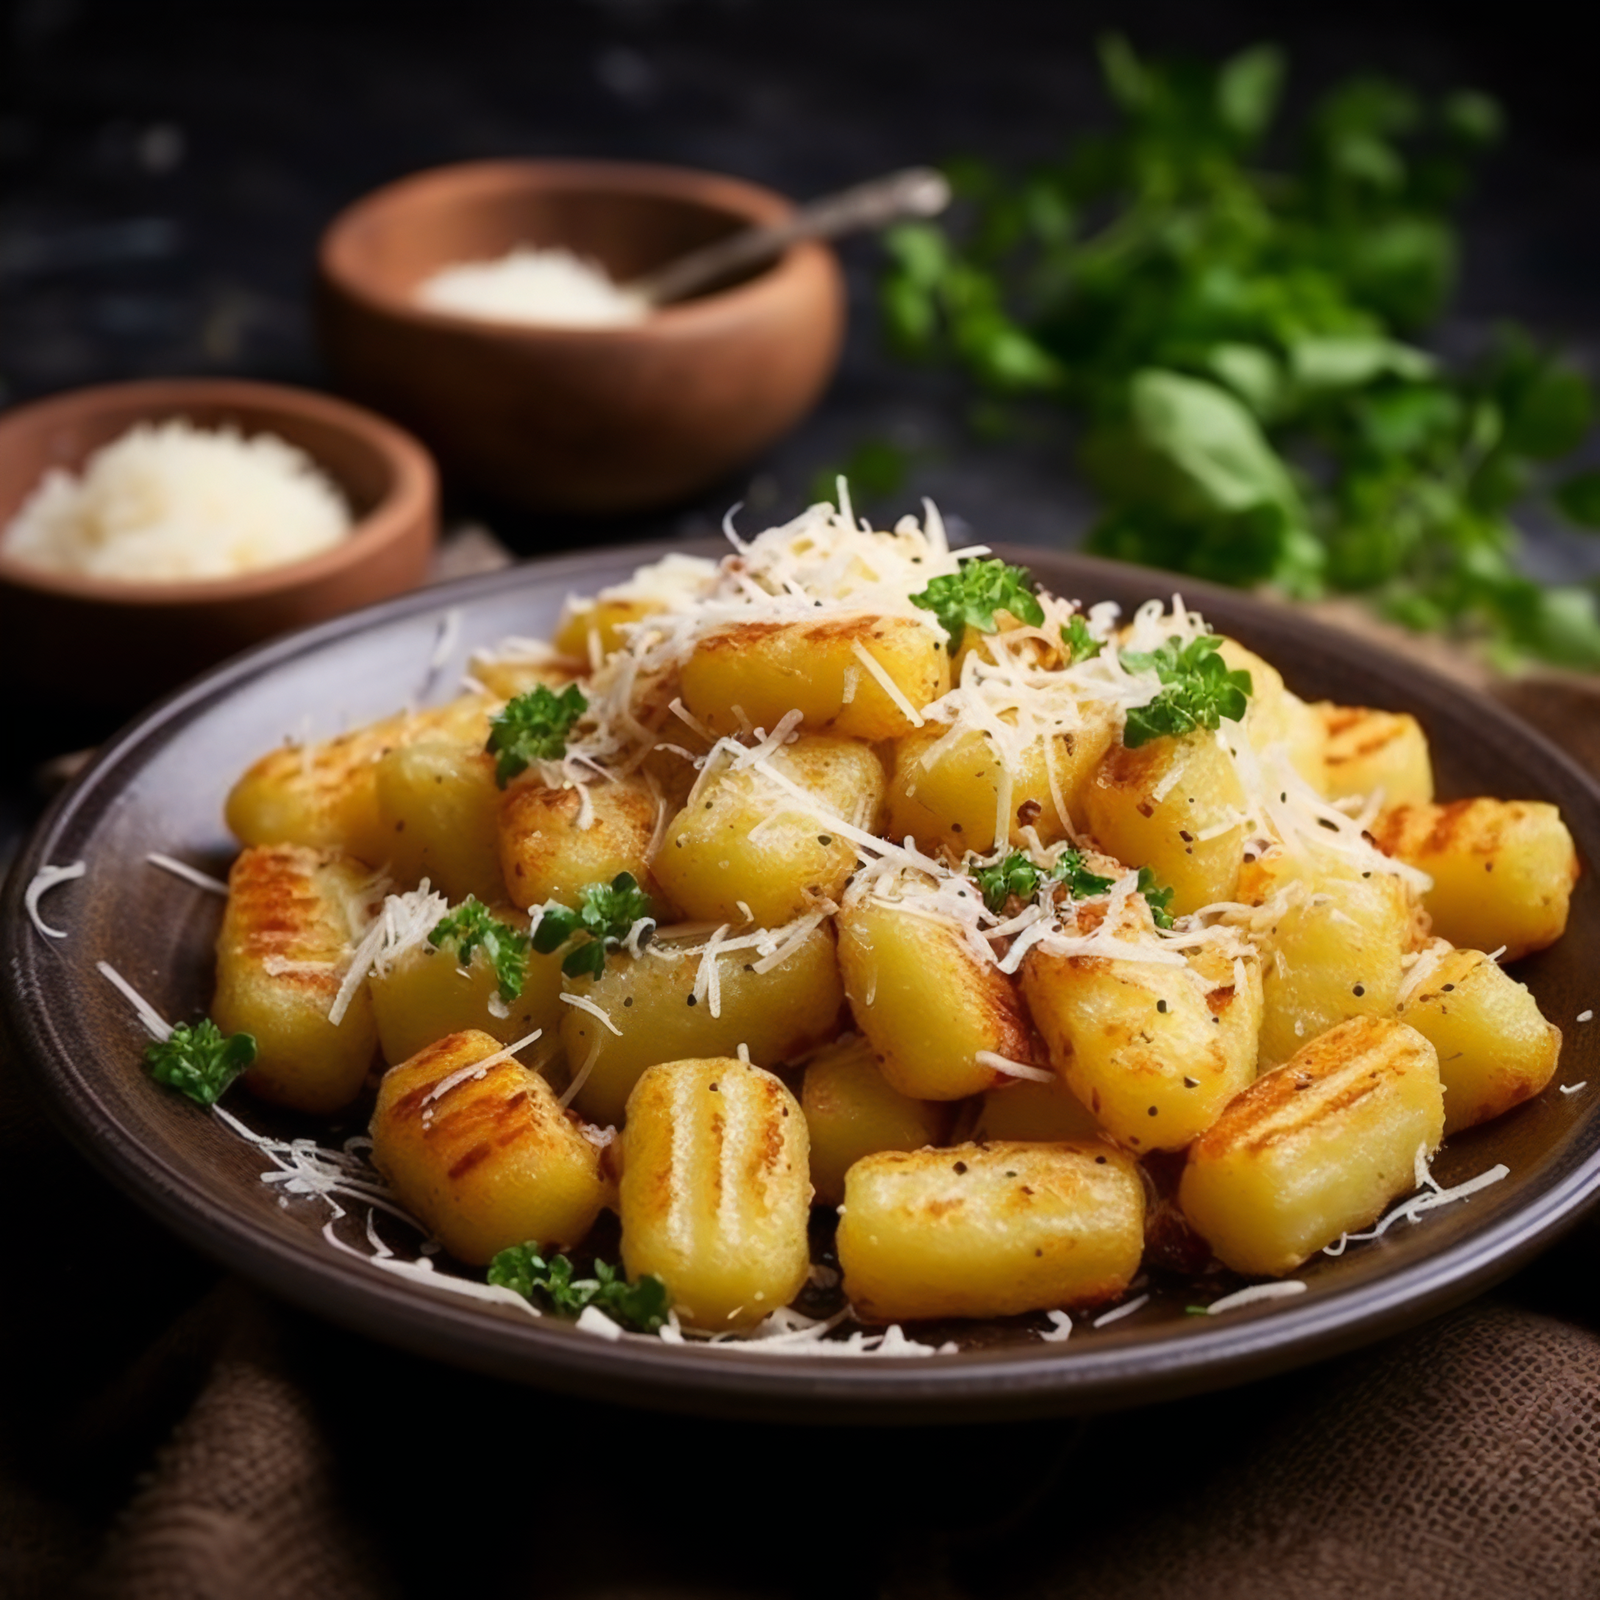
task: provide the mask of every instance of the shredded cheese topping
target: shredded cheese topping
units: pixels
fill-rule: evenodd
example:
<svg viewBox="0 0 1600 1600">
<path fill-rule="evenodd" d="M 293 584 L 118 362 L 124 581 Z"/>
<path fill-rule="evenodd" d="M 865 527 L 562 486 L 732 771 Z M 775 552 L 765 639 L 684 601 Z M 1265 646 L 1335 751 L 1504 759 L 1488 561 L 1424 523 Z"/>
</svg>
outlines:
<svg viewBox="0 0 1600 1600">
<path fill-rule="evenodd" d="M 25 890 L 24 899 L 25 910 L 36 930 L 45 938 L 62 939 L 67 937 L 66 930 L 56 928 L 44 922 L 39 906 L 40 898 L 51 889 L 61 884 L 83 877 L 87 870 L 86 862 L 80 860 L 69 864 L 44 866 L 35 875 Z"/>
</svg>

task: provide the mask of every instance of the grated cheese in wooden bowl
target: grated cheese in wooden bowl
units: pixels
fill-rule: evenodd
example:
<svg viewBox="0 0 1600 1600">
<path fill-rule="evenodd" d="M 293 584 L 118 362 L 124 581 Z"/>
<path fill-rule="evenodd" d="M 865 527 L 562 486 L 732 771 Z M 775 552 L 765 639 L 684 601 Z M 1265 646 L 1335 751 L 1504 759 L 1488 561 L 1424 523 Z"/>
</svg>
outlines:
<svg viewBox="0 0 1600 1600">
<path fill-rule="evenodd" d="M 134 583 L 217 579 L 298 561 L 335 546 L 349 536 L 353 517 L 340 491 L 303 451 L 270 433 L 245 437 L 234 429 L 206 430 L 177 418 L 157 424 L 141 423 L 90 456 L 81 474 L 51 469 L 0 536 L 0 554 L 37 568 Z"/>
</svg>

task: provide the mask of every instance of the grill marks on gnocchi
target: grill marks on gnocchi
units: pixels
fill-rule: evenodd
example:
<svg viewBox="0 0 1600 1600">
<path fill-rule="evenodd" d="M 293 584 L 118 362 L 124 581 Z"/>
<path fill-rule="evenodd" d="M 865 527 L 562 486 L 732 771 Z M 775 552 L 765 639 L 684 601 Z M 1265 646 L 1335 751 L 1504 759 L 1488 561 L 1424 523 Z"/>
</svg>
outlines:
<svg viewBox="0 0 1600 1600">
<path fill-rule="evenodd" d="M 1183 606 L 1150 601 L 1131 617 L 1034 590 L 1018 568 L 1000 572 L 1016 601 L 951 635 L 923 597 L 988 551 L 951 548 L 935 509 L 884 532 L 856 523 L 844 496 L 711 562 L 675 556 L 568 610 L 551 646 L 521 639 L 472 663 L 473 692 L 452 704 L 263 756 L 229 795 L 228 820 L 244 843 L 219 944 L 217 1021 L 256 1033 L 261 1053 L 245 1087 L 318 1115 L 355 1101 L 381 1056 L 373 1153 L 401 1201 L 467 1265 L 520 1245 L 579 1246 L 604 1208 L 619 1212 L 625 1269 L 665 1279 L 682 1328 L 713 1335 L 746 1332 L 792 1301 L 807 1279 L 810 1207 L 836 1206 L 843 1287 L 861 1321 L 988 1317 L 1116 1303 L 1143 1266 L 1206 1255 L 1246 1275 L 1284 1275 L 1409 1192 L 1441 1135 L 1503 1113 L 1550 1082 L 1561 1037 L 1485 949 L 1524 955 L 1560 935 L 1576 868 L 1571 839 L 1551 807 L 1484 799 L 1436 805 L 1424 730 L 1407 715 L 1300 701 L 1272 666 Z M 1155 665 L 1214 652 L 1249 695 L 1185 732 L 1123 740 L 1128 715 L 1170 689 Z M 502 789 L 484 745 L 491 718 L 520 694 L 577 685 L 585 710 Z M 647 898 L 570 973 L 537 928 L 625 872 Z M 479 948 L 462 963 L 427 940 L 433 919 L 471 894 L 530 946 L 519 986 Z M 988 901 L 974 874 L 1005 859 Z"/>
</svg>

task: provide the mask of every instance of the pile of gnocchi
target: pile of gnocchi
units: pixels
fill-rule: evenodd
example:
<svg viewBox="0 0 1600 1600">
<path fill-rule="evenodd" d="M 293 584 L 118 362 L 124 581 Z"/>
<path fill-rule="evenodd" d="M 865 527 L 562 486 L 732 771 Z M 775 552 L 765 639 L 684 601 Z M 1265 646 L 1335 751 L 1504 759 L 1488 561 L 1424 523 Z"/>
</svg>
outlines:
<svg viewBox="0 0 1600 1600">
<path fill-rule="evenodd" d="M 1281 1278 L 1406 1195 L 1445 1136 L 1506 1112 L 1550 1083 L 1562 1037 L 1504 965 L 1560 937 L 1578 868 L 1571 838 L 1553 806 L 1495 798 L 1436 803 L 1424 731 L 1410 715 L 1300 701 L 1274 668 L 1182 606 L 1152 601 L 1131 617 L 1048 594 L 980 548 L 952 549 L 934 508 L 881 532 L 856 519 L 842 499 L 745 541 L 719 563 L 676 555 L 566 610 L 551 643 L 515 640 L 472 660 L 467 692 L 449 703 L 262 756 L 229 793 L 226 817 L 240 843 L 218 943 L 214 1022 L 257 1041 L 245 1087 L 265 1100 L 323 1117 L 371 1103 L 372 1157 L 400 1201 L 462 1265 L 481 1268 L 510 1246 L 581 1247 L 604 1210 L 617 1213 L 625 1273 L 660 1277 L 684 1329 L 739 1335 L 793 1302 L 812 1272 L 813 1207 L 833 1208 L 843 1293 L 864 1324 L 1104 1307 L 1151 1264 Z"/>
</svg>

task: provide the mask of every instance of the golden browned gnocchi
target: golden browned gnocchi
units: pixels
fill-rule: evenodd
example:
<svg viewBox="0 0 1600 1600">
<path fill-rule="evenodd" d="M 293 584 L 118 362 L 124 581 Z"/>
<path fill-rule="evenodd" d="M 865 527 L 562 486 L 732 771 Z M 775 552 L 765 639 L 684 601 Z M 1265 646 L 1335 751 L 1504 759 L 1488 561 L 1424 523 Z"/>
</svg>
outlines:
<svg viewBox="0 0 1600 1600">
<path fill-rule="evenodd" d="M 1281 1277 L 1370 1223 L 1422 1181 L 1441 1139 L 1541 1094 L 1557 1069 L 1562 1035 L 1501 965 L 1560 936 L 1577 868 L 1571 839 L 1552 806 L 1482 798 L 1435 803 L 1427 735 L 1409 715 L 1304 701 L 1268 662 L 1175 601 L 1123 615 L 1049 594 L 983 550 L 952 551 L 934 512 L 880 533 L 825 505 L 745 543 L 720 565 L 673 556 L 597 597 L 569 601 L 551 650 L 524 639 L 473 657 L 473 692 L 448 705 L 261 758 L 229 795 L 228 820 L 242 841 L 219 948 L 216 1021 L 257 1040 L 248 1089 L 319 1114 L 357 1103 L 381 1054 L 371 1139 L 394 1198 L 455 1257 L 548 1310 L 585 1306 L 675 1336 L 819 1337 L 851 1317 L 867 1325 L 1055 1313 L 1113 1304 L 1145 1269 Z M 626 1297 L 655 1283 L 653 1321 Z M 842 1277 L 812 1261 L 833 1242 Z"/>
<path fill-rule="evenodd" d="M 810 1200 L 807 1124 L 798 1102 L 777 1077 L 736 1058 L 663 1062 L 648 1069 L 630 1096 L 621 1197 L 624 1260 L 631 1274 L 655 1274 L 670 1284 L 680 1314 L 688 1325 L 714 1332 L 750 1327 L 795 1298 L 809 1271 L 808 1217 Z"/>
</svg>

